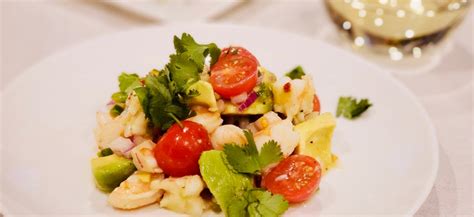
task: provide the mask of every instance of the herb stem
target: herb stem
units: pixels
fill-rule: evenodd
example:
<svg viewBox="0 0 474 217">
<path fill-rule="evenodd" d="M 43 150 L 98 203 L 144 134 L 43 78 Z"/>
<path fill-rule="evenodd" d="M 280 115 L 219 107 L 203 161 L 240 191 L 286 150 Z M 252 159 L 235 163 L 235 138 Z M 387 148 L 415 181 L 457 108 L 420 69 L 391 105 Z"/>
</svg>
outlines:
<svg viewBox="0 0 474 217">
<path fill-rule="evenodd" d="M 176 116 L 172 113 L 168 113 L 169 116 L 173 119 L 174 119 L 177 124 L 182 128 L 184 128 L 184 126 Z"/>
</svg>

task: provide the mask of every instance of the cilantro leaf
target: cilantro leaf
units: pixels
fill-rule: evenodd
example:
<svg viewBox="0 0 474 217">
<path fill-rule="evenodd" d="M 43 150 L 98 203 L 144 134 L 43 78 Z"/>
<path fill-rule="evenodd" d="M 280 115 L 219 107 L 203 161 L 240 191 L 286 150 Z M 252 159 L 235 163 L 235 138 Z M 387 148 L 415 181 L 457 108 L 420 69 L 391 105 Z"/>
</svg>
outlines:
<svg viewBox="0 0 474 217">
<path fill-rule="evenodd" d="M 260 165 L 264 165 L 266 166 L 273 163 L 279 162 L 283 157 L 280 146 L 279 146 L 277 142 L 273 140 L 270 140 L 262 146 L 258 159 Z"/>
<path fill-rule="evenodd" d="M 284 199 L 282 195 L 273 195 L 269 192 L 261 189 L 254 189 L 249 191 L 250 197 L 254 197 L 255 201 L 249 205 L 249 207 L 253 206 L 258 214 L 253 216 L 249 209 L 250 217 L 254 216 L 275 217 L 282 215 L 287 209 L 289 205 L 287 201 Z"/>
<path fill-rule="evenodd" d="M 199 44 L 194 40 L 190 34 L 183 33 L 180 40 L 176 35 L 174 38 L 174 44 L 177 54 L 183 54 L 187 58 L 195 63 L 199 69 L 199 72 L 201 72 L 204 66 L 205 62 L 205 58 L 209 55 L 211 58 L 211 65 L 213 65 L 217 60 L 220 54 L 220 50 L 215 43 L 205 44 Z"/>
<path fill-rule="evenodd" d="M 258 155 L 258 151 L 256 147 L 256 144 L 254 140 L 253 135 L 250 131 L 246 130 L 244 130 L 244 134 L 248 143 L 249 144 L 243 147 L 247 150 L 248 150 L 248 153 L 253 156 L 257 156 Z"/>
<path fill-rule="evenodd" d="M 258 210 L 257 211 L 258 203 L 252 203 L 247 206 L 247 211 L 250 217 L 262 217 L 262 216 Z"/>
<path fill-rule="evenodd" d="M 128 74 L 124 72 L 122 72 L 118 78 L 120 91 L 115 93 L 111 96 L 112 100 L 116 103 L 125 103 L 126 100 L 128 96 L 133 90 L 134 89 L 142 86 L 142 84 L 138 75 L 136 74 Z"/>
<path fill-rule="evenodd" d="M 162 99 L 163 104 L 165 104 L 171 102 L 172 98 L 172 96 L 168 88 L 168 84 L 161 79 L 160 80 L 160 76 L 156 76 L 149 74 L 145 79 L 145 84 L 147 88 L 152 96 L 161 97 Z"/>
<path fill-rule="evenodd" d="M 256 173 L 260 170 L 260 166 L 257 157 L 253 154 L 249 153 L 251 152 L 249 148 L 247 148 L 251 145 L 248 145 L 244 147 L 240 147 L 239 145 L 233 144 L 226 144 L 224 147 L 224 153 L 226 154 L 227 160 L 232 167 L 237 171 L 241 173 L 245 173 L 254 174 Z"/>
<path fill-rule="evenodd" d="M 264 144 L 259 154 L 253 136 L 251 132 L 246 130 L 244 133 L 248 143 L 247 145 L 241 146 L 234 144 L 224 144 L 224 152 L 226 156 L 227 161 L 233 169 L 240 173 L 255 174 L 260 174 L 265 167 L 272 163 L 277 162 L 283 158 L 283 156 L 279 145 L 275 141 L 271 140 Z"/>
<path fill-rule="evenodd" d="M 127 93 L 120 91 L 115 93 L 111 95 L 111 97 L 114 102 L 117 103 L 125 103 L 128 96 Z"/>
<path fill-rule="evenodd" d="M 161 129 L 166 129 L 165 125 L 167 126 L 169 123 L 173 121 L 173 119 L 163 112 L 165 108 L 170 102 L 166 103 L 165 105 L 164 101 L 165 102 L 163 97 L 159 95 L 152 95 L 150 98 L 149 105 L 148 103 L 149 109 L 149 116 L 154 126 Z"/>
<path fill-rule="evenodd" d="M 305 73 L 302 67 L 300 66 L 298 66 L 296 67 L 289 72 L 285 74 L 285 75 L 293 80 L 296 79 L 301 79 L 305 74 Z"/>
<path fill-rule="evenodd" d="M 182 55 L 170 55 L 170 63 L 166 66 L 170 73 L 170 78 L 176 83 L 176 87 L 180 88 L 177 90 L 184 90 L 192 84 L 200 79 L 199 74 L 199 69 L 198 65 L 194 62 L 188 60 L 186 56 Z"/>
<path fill-rule="evenodd" d="M 250 189 L 245 191 L 243 197 L 237 197 L 233 198 L 227 209 L 226 216 L 231 217 L 243 216 L 258 217 L 276 217 L 280 216 L 287 210 L 289 205 L 282 195 L 273 195 L 269 192 L 263 189 Z"/>
<path fill-rule="evenodd" d="M 119 81 L 119 85 L 120 91 L 125 92 L 128 94 L 129 93 L 135 88 L 141 86 L 142 86 L 139 76 L 136 74 L 129 74 L 122 72 L 118 79 Z"/>
<path fill-rule="evenodd" d="M 341 116 L 341 115 L 348 119 L 352 119 L 358 117 L 370 107 L 372 106 L 368 99 L 362 99 L 358 101 L 354 98 L 349 96 L 350 97 L 340 97 L 338 103 L 336 114 L 337 117 Z"/>
<path fill-rule="evenodd" d="M 187 117 L 189 113 L 189 109 L 184 105 L 175 102 L 171 104 L 170 104 L 165 107 L 164 112 L 165 112 L 169 115 L 170 113 L 174 115 L 177 119 L 181 120 L 187 118 Z"/>
<path fill-rule="evenodd" d="M 246 216 L 246 209 L 248 205 L 248 202 L 242 197 L 233 197 L 231 201 L 227 207 L 226 217 L 239 217 Z"/>
<path fill-rule="evenodd" d="M 185 119 L 189 113 L 189 109 L 187 106 L 173 100 L 173 96 L 170 92 L 166 79 L 166 75 L 164 74 L 157 76 L 150 73 L 145 79 L 145 84 L 148 90 L 149 95 L 148 99 L 149 101 L 147 105 L 142 107 L 146 107 L 150 118 L 155 127 L 159 127 L 163 130 L 165 130 L 171 126 L 175 121 L 175 117 L 178 119 Z"/>
<path fill-rule="evenodd" d="M 205 44 L 198 44 L 188 33 L 183 33 L 181 38 L 174 36 L 174 45 L 177 53 L 170 56 L 170 61 L 165 68 L 169 71 L 171 81 L 176 82 L 171 87 L 176 89 L 178 92 L 182 92 L 188 88 L 192 84 L 200 79 L 199 75 L 203 70 L 205 62 L 207 56 L 211 56 L 211 65 L 216 62 L 220 54 L 220 50 L 215 43 Z"/>
<path fill-rule="evenodd" d="M 145 87 L 137 87 L 139 88 L 135 88 L 134 91 L 137 96 L 140 103 L 144 111 L 145 115 L 149 118 L 149 100 L 148 89 Z"/>
</svg>

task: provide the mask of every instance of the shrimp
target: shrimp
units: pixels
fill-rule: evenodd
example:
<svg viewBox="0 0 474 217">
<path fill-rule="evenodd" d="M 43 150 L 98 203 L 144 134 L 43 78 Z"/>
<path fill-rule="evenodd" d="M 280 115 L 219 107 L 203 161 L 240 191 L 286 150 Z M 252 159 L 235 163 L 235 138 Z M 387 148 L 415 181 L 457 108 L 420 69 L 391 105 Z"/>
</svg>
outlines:
<svg viewBox="0 0 474 217">
<path fill-rule="evenodd" d="M 160 206 L 174 211 L 188 214 L 192 216 L 200 216 L 206 208 L 206 203 L 200 196 L 201 191 L 203 190 L 205 185 L 201 177 L 197 175 L 187 176 L 176 178 L 171 177 L 166 179 L 159 183 L 158 187 L 164 190 L 164 195 L 160 202 Z"/>
<path fill-rule="evenodd" d="M 255 133 L 266 128 L 267 127 L 276 123 L 282 120 L 278 115 L 278 114 L 272 111 L 265 113 L 264 115 L 254 122 L 250 124 L 245 128 L 249 129 L 252 133 Z"/>
<path fill-rule="evenodd" d="M 275 97 L 274 111 L 285 114 L 287 118 L 291 118 L 295 123 L 299 123 L 304 121 L 304 116 L 312 112 L 313 110 L 313 99 L 315 94 L 315 90 L 312 83 L 312 79 L 310 75 L 305 75 L 300 79 L 296 79 L 292 80 L 286 77 L 274 83 L 273 89 L 273 93 Z"/>
<path fill-rule="evenodd" d="M 211 135 L 211 142 L 214 148 L 218 150 L 222 150 L 224 145 L 230 143 L 239 144 L 237 145 L 242 145 L 247 143 L 247 140 L 244 134 L 242 129 L 234 125 L 223 125 L 217 128 Z"/>
<path fill-rule="evenodd" d="M 132 92 L 128 99 L 127 98 L 126 106 L 124 110 L 118 117 L 125 126 L 124 131 L 124 137 L 130 137 L 134 135 L 145 135 L 147 132 L 147 124 L 146 116 L 143 110 L 139 100 L 135 93 L 136 92 Z"/>
<path fill-rule="evenodd" d="M 280 146 L 282 152 L 285 157 L 290 155 L 296 147 L 299 141 L 299 134 L 293 131 L 293 125 L 290 119 L 281 120 L 279 117 L 272 114 L 267 113 L 260 119 L 253 123 L 255 128 L 259 131 L 254 134 L 254 138 L 258 151 L 262 148 L 265 143 L 271 140 L 275 140 Z M 273 113 L 272 111 L 268 113 Z"/>
<path fill-rule="evenodd" d="M 130 154 L 131 154 L 135 167 L 140 171 L 142 171 L 152 173 L 161 173 L 163 172 L 161 168 L 159 168 L 159 167 L 154 156 L 153 151 L 155 144 L 150 140 L 146 140 L 131 150 Z"/>
<path fill-rule="evenodd" d="M 100 149 L 109 147 L 110 143 L 120 137 L 142 136 L 147 134 L 148 127 L 147 129 L 148 122 L 145 115 L 138 98 L 134 92 L 132 92 L 127 99 L 125 108 L 123 112 L 118 116 L 114 118 L 107 114 L 99 111 L 96 115 L 97 123 L 97 127 L 95 130 L 95 135 L 96 141 Z"/>
<path fill-rule="evenodd" d="M 164 174 L 153 174 L 142 172 L 137 171 L 124 181 L 115 189 L 111 193 L 108 198 L 108 203 L 112 206 L 116 208 L 123 209 L 133 209 L 151 204 L 157 202 L 162 196 L 164 192 L 163 190 L 157 187 L 164 177 Z"/>
<path fill-rule="evenodd" d="M 196 111 L 197 115 L 187 119 L 187 120 L 195 122 L 200 124 L 203 125 L 206 130 L 207 130 L 208 134 L 210 134 L 218 127 L 223 123 L 223 120 L 218 112 L 210 112 L 206 109 L 200 106 L 196 106 L 192 108 L 194 109 L 192 110 Z"/>
</svg>

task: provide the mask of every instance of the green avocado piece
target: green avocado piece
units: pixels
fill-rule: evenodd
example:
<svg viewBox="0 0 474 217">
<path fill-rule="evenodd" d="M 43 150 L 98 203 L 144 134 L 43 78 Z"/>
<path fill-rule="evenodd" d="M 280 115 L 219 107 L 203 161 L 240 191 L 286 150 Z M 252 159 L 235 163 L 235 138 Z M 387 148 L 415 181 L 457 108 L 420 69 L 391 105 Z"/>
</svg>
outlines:
<svg viewBox="0 0 474 217">
<path fill-rule="evenodd" d="M 92 170 L 97 188 L 105 192 L 110 192 L 120 185 L 120 183 L 128 178 L 136 169 L 131 159 L 127 159 L 113 154 L 108 156 L 103 157 L 95 158 L 91 160 Z"/>
<path fill-rule="evenodd" d="M 265 68 L 263 67 L 259 67 L 258 69 L 259 73 L 262 73 L 263 75 L 263 77 L 262 82 L 267 83 L 272 83 L 276 82 L 277 78 L 276 77 L 273 73 L 269 71 Z"/>
<path fill-rule="evenodd" d="M 232 200 L 237 197 L 242 197 L 244 192 L 248 189 L 253 187 L 253 180 L 247 175 L 237 173 L 228 167 L 224 159 L 225 155 L 222 151 L 215 150 L 211 150 L 202 153 L 199 162 L 200 171 L 203 179 L 210 191 L 223 211 L 227 214 L 227 208 Z"/>
<path fill-rule="evenodd" d="M 191 90 L 195 90 L 199 92 L 199 95 L 196 96 L 189 99 L 188 104 L 192 106 L 193 105 L 201 105 L 209 107 L 209 111 L 210 111 L 214 112 L 218 110 L 217 105 L 217 101 L 211 84 L 205 81 L 201 80 L 193 84 L 186 90 L 188 94 Z"/>
</svg>

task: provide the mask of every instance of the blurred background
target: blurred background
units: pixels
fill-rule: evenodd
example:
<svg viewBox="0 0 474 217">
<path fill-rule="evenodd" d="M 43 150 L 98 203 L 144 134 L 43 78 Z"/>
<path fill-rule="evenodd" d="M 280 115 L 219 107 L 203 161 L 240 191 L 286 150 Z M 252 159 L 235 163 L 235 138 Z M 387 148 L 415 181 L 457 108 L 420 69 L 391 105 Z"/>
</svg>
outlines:
<svg viewBox="0 0 474 217">
<path fill-rule="evenodd" d="M 1 0 L 1 90 L 31 65 L 60 50 L 98 36 L 141 27 L 157 25 L 172 25 L 177 22 L 204 22 L 208 23 L 245 25 L 277 29 L 302 35 L 329 43 L 353 53 L 391 72 L 398 79 L 412 90 L 427 110 L 436 128 L 440 144 L 440 167 L 437 180 L 430 196 L 415 216 L 472 216 L 472 174 L 473 154 L 472 150 L 473 96 L 473 17 L 471 9 L 472 0 L 280 0 L 276 1 L 264 0 L 235 1 L 213 0 L 144 0 L 110 1 L 74 0 L 51 1 Z"/>
</svg>

